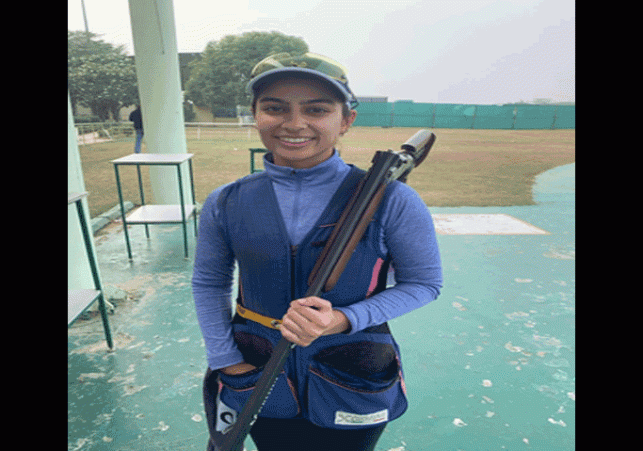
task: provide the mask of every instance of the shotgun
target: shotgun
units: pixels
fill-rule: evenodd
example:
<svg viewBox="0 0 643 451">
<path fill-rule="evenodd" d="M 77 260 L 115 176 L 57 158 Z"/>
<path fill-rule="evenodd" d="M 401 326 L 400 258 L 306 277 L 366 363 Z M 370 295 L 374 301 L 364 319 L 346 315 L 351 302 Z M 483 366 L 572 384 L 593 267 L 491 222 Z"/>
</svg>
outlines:
<svg viewBox="0 0 643 451">
<path fill-rule="evenodd" d="M 324 292 L 330 291 L 334 287 L 377 209 L 382 199 L 387 185 L 391 182 L 397 180 L 404 182 L 412 169 L 424 161 L 437 137 L 428 130 L 420 130 L 401 146 L 402 152 L 384 151 L 377 151 L 372 160 L 372 166 L 360 181 L 355 191 L 351 197 L 313 269 L 308 280 L 309 287 L 304 297 L 315 296 L 319 297 Z M 251 395 L 233 425 L 222 432 L 216 432 L 210 439 L 215 451 L 243 451 L 245 439 L 257 418 L 277 379 L 292 349 L 295 345 L 281 337 L 266 365 Z"/>
</svg>

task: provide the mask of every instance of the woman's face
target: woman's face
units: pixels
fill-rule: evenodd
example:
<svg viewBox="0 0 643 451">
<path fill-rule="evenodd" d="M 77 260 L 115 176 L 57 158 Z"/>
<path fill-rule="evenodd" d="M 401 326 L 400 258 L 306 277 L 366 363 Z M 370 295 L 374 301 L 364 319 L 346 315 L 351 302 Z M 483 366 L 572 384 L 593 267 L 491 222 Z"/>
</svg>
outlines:
<svg viewBox="0 0 643 451">
<path fill-rule="evenodd" d="M 255 121 L 262 141 L 268 150 L 272 152 L 275 164 L 299 169 L 312 167 L 331 157 L 338 138 L 346 132 L 354 121 L 356 113 L 353 109 L 346 119 L 342 113 L 343 104 L 330 92 L 323 83 L 315 80 L 295 79 L 283 79 L 272 84 L 261 93 L 256 102 Z"/>
</svg>

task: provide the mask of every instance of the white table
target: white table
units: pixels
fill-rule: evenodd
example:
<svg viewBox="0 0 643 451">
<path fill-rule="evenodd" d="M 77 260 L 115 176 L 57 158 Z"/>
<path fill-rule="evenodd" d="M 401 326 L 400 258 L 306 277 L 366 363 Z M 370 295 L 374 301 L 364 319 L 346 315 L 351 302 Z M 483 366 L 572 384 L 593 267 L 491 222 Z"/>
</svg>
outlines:
<svg viewBox="0 0 643 451">
<path fill-rule="evenodd" d="M 185 204 L 181 170 L 181 164 L 187 161 L 189 168 L 190 183 L 193 203 L 195 199 L 192 160 L 193 154 L 186 153 L 178 154 L 165 154 L 135 153 L 112 161 L 114 166 L 124 229 L 129 260 L 133 260 L 127 226 L 135 224 L 144 224 L 147 238 L 149 238 L 148 224 L 181 223 L 183 227 L 185 258 L 188 258 L 187 227 L 188 220 L 193 217 L 194 221 L 195 237 L 197 233 L 196 204 Z M 146 205 L 140 168 L 141 165 L 176 165 L 178 178 L 180 205 Z M 120 165 L 135 165 L 137 169 L 140 195 L 141 199 L 141 206 L 135 209 L 126 216 L 120 182 L 119 169 Z"/>
</svg>

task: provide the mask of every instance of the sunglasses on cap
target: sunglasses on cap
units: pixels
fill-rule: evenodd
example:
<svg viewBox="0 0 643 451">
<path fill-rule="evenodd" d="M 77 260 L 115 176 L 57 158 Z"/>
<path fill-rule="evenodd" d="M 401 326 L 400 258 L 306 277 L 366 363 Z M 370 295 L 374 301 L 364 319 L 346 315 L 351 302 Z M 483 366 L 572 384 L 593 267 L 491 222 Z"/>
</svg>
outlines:
<svg viewBox="0 0 643 451">
<path fill-rule="evenodd" d="M 251 72 L 248 88 L 253 91 L 260 81 L 273 74 L 290 72 L 305 73 L 321 78 L 329 82 L 333 85 L 342 93 L 349 108 L 355 108 L 359 104 L 354 94 L 348 86 L 347 71 L 343 65 L 324 56 L 308 52 L 300 55 L 292 55 L 288 53 L 282 53 L 269 56 L 258 63 Z"/>
</svg>

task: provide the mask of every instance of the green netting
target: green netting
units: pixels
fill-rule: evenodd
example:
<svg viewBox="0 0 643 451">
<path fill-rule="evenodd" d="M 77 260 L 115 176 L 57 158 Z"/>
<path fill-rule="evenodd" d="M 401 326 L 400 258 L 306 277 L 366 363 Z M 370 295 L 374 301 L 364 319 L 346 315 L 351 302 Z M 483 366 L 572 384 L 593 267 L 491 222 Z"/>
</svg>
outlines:
<svg viewBox="0 0 643 451">
<path fill-rule="evenodd" d="M 575 106 L 560 105 L 556 112 L 555 129 L 575 129 Z"/>
<path fill-rule="evenodd" d="M 467 105 L 451 104 L 435 104 L 435 114 L 433 127 L 438 128 L 471 128 L 473 121 L 473 108 Z"/>
<path fill-rule="evenodd" d="M 486 105 L 478 105 L 476 111 L 476 118 L 474 122 L 473 128 L 478 129 L 512 129 L 515 107 L 512 105 L 508 106 Z"/>
<path fill-rule="evenodd" d="M 517 110 L 514 129 L 551 129 L 553 124 L 554 115 L 556 108 L 555 106 L 519 105 Z"/>
<path fill-rule="evenodd" d="M 433 111 L 434 105 L 425 103 L 399 102 L 393 103 L 393 126 L 398 127 L 431 127 L 433 120 Z"/>
<path fill-rule="evenodd" d="M 361 103 L 357 109 L 358 113 L 354 125 L 359 126 L 392 126 L 391 115 L 392 103 Z"/>
<path fill-rule="evenodd" d="M 486 129 L 575 129 L 575 106 L 537 105 L 474 105 L 452 104 L 416 103 L 409 101 L 399 101 L 394 103 L 362 103 L 358 108 L 358 115 L 355 122 L 355 126 L 408 127 Z"/>
</svg>

